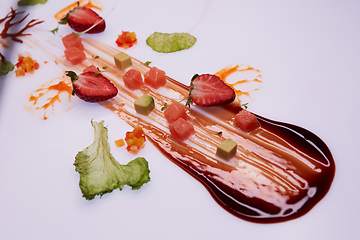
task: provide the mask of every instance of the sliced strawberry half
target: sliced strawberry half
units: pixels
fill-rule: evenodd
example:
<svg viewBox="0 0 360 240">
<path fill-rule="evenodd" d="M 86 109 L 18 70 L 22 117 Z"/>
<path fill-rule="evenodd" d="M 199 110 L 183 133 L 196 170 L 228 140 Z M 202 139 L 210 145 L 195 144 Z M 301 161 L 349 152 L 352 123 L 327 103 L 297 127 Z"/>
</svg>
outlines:
<svg viewBox="0 0 360 240">
<path fill-rule="evenodd" d="M 235 91 L 229 86 L 222 81 L 218 76 L 211 74 L 203 74 L 199 76 L 197 74 L 192 78 L 190 87 L 189 96 L 186 105 L 189 106 L 191 102 L 203 107 L 218 106 L 228 104 L 234 101 L 236 96 Z"/>
<path fill-rule="evenodd" d="M 110 80 L 105 77 L 100 73 L 90 72 L 86 72 L 82 73 L 78 76 L 75 72 L 71 71 L 67 71 L 66 74 L 67 76 L 71 77 L 72 82 L 73 86 L 73 95 L 77 95 L 81 99 L 88 102 L 99 102 L 107 100 L 112 98 L 116 96 L 119 90 L 110 82 Z"/>
<path fill-rule="evenodd" d="M 64 18 L 58 23 L 63 24 L 69 23 L 67 24 L 74 30 L 78 32 L 94 33 L 99 33 L 104 31 L 106 27 L 105 20 L 94 11 L 91 9 L 86 7 L 80 6 L 78 6 L 67 14 L 65 18 Z"/>
</svg>

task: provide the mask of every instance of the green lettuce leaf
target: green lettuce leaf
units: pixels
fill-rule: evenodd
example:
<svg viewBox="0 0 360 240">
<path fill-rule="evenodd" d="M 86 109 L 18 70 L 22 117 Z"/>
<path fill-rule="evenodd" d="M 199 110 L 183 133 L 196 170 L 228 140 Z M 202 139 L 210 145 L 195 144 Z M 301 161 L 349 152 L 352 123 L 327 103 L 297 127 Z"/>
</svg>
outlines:
<svg viewBox="0 0 360 240">
<path fill-rule="evenodd" d="M 44 4 L 48 1 L 46 0 L 21 0 L 19 1 L 18 1 L 17 5 L 20 6 L 36 5 L 37 4 Z"/>
<path fill-rule="evenodd" d="M 165 53 L 169 53 L 179 51 L 190 48 L 194 45 L 196 41 L 195 37 L 187 33 L 171 33 L 173 34 L 166 33 L 154 32 L 153 34 L 149 36 L 146 40 L 147 45 L 151 47 L 154 51 Z"/>
<path fill-rule="evenodd" d="M 14 65 L 9 61 L 5 60 L 4 61 L 0 60 L 0 76 L 6 75 L 7 74 L 14 69 Z"/>
<path fill-rule="evenodd" d="M 76 170 L 80 175 L 79 185 L 84 197 L 88 200 L 94 199 L 96 195 L 103 195 L 111 192 L 116 189 L 122 190 L 125 185 L 131 186 L 133 190 L 140 189 L 143 184 L 150 181 L 148 163 L 145 158 L 139 157 L 131 161 L 127 165 L 122 165 L 116 161 L 110 152 L 110 146 L 108 142 L 108 131 L 102 121 L 98 123 L 93 121 L 90 122 L 94 128 L 94 140 L 92 144 L 76 155 L 74 165 Z"/>
</svg>

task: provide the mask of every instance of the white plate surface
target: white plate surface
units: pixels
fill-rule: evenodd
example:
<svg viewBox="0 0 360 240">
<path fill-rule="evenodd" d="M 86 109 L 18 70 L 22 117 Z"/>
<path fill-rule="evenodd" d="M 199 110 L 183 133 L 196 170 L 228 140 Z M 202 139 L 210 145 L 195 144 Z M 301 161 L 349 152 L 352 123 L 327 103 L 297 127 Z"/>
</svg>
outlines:
<svg viewBox="0 0 360 240">
<path fill-rule="evenodd" d="M 307 128 L 324 140 L 332 152 L 337 168 L 332 187 L 324 199 L 303 217 L 284 223 L 266 225 L 250 223 L 235 217 L 224 210 L 214 201 L 202 185 L 162 155 L 148 142 L 140 154 L 148 160 L 151 172 L 151 181 L 138 191 L 132 191 L 127 187 L 91 201 L 82 198 L 73 164 L 75 154 L 90 144 L 93 138 L 93 131 L 89 120 L 104 120 L 109 129 L 109 140 L 113 156 L 124 164 L 135 157 L 114 145 L 114 140 L 120 138 L 131 128 L 113 113 L 97 104 L 89 104 L 79 101 L 72 109 L 53 114 L 45 121 L 27 112 L 24 107 L 28 93 L 59 74 L 54 65 L 42 64 L 36 72 L 25 77 L 17 77 L 13 74 L 0 79 L 0 239 L 210 239 L 354 239 L 360 236 L 359 184 L 360 108 L 360 80 L 359 76 L 360 56 L 360 1 L 233 1 L 229 0 L 135 1 L 98 0 L 92 2 L 102 7 L 101 15 L 106 17 L 107 31 L 93 37 L 115 48 L 115 38 L 123 31 L 134 31 L 137 35 L 139 43 L 125 52 L 144 62 L 150 60 L 153 65 L 165 70 L 168 76 L 187 84 L 194 73 L 215 72 L 229 65 L 245 64 L 260 70 L 263 82 L 261 88 L 248 106 L 251 111 L 268 118 L 291 123 Z M 155 53 L 145 42 L 146 38 L 155 31 L 162 32 L 188 32 L 197 38 L 196 44 L 189 50 L 168 54 Z M 72 2 L 71 0 L 49 1 L 45 4 L 27 7 L 26 11 L 30 12 L 28 19 L 37 18 L 46 20 L 34 29 L 38 31 L 47 31 L 56 27 L 55 13 Z M 11 53 L 6 49 L 9 60 L 16 62 L 18 54 L 29 52 L 41 63 L 48 60 L 46 54 L 25 44 L 15 43 Z M 0 17 L 4 17 L 11 7 L 17 8 L 15 0 L 1 3 Z M 61 25 L 59 35 L 71 32 L 70 28 Z"/>
</svg>

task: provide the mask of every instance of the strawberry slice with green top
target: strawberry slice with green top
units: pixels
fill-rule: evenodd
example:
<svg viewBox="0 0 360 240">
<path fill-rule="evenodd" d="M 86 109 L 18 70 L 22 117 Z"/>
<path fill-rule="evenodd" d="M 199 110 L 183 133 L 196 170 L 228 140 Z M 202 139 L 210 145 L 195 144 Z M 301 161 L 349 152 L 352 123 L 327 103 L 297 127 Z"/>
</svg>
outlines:
<svg viewBox="0 0 360 240">
<path fill-rule="evenodd" d="M 230 103 L 234 101 L 236 96 L 235 91 L 229 86 L 222 81 L 218 76 L 211 74 L 203 74 L 201 75 L 195 74 L 191 80 L 189 95 L 187 99 L 186 106 L 190 106 L 191 103 L 195 103 L 197 105 L 205 107 L 225 105 Z"/>
<path fill-rule="evenodd" d="M 72 71 L 66 71 L 66 75 L 70 77 L 72 82 L 73 88 L 73 95 L 77 95 L 81 99 L 88 102 L 99 102 L 107 100 L 112 98 L 116 96 L 118 92 L 118 90 L 110 80 L 105 77 L 100 73 L 90 72 L 92 71 L 84 72 L 79 75 Z"/>
<path fill-rule="evenodd" d="M 64 18 L 60 20 L 59 24 L 68 24 L 74 31 L 90 33 L 90 34 L 99 33 L 104 31 L 106 27 L 105 20 L 94 11 L 91 9 L 86 7 L 80 6 L 78 6 L 72 10 L 68 12 L 68 13 Z"/>
</svg>

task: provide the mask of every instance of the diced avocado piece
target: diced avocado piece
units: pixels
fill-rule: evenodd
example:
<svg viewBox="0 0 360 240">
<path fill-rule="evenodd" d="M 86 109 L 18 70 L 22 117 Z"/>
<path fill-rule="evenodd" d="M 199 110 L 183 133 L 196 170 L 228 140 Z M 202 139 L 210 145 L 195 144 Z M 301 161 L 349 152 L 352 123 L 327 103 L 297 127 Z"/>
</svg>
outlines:
<svg viewBox="0 0 360 240">
<path fill-rule="evenodd" d="M 143 115 L 149 115 L 152 110 L 154 109 L 155 105 L 153 97 L 146 94 L 143 95 L 134 102 L 136 112 Z"/>
<path fill-rule="evenodd" d="M 236 153 L 237 147 L 237 143 L 230 139 L 227 139 L 222 142 L 222 143 L 217 146 L 216 156 L 217 156 L 226 160 L 228 160 L 233 157 Z"/>
<path fill-rule="evenodd" d="M 123 70 L 131 66 L 132 65 L 132 61 L 130 56 L 129 56 L 123 52 L 120 52 L 114 56 L 115 65 L 122 70 Z"/>
</svg>

